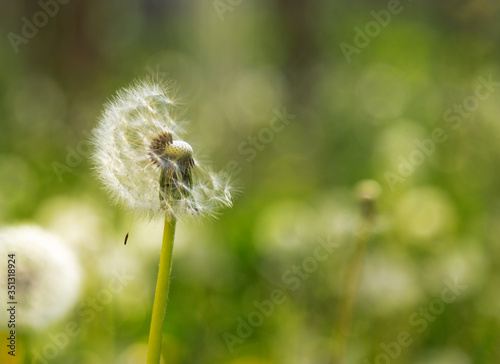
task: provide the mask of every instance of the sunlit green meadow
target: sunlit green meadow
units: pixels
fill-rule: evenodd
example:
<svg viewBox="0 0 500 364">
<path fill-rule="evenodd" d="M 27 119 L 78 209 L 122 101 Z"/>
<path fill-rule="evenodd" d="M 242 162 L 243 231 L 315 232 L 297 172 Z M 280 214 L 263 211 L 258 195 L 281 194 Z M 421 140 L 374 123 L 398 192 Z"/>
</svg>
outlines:
<svg viewBox="0 0 500 364">
<path fill-rule="evenodd" d="M 119 89 L 138 79 L 174 81 L 192 145 L 215 170 L 231 174 L 239 192 L 232 208 L 221 211 L 218 219 L 184 220 L 177 223 L 172 276 L 162 348 L 164 364 L 338 364 L 339 313 L 346 298 L 347 277 L 366 225 L 359 182 L 369 180 L 379 188 L 352 309 L 343 363 L 475 364 L 500 362 L 499 269 L 500 173 L 500 130 L 499 3 L 487 0 L 427 1 L 237 1 L 223 0 L 98 2 L 75 0 L 64 3 L 45 1 L 49 10 L 36 2 L 20 1 L 1 4 L 0 91 L 0 227 L 35 225 L 56 236 L 74 258 L 70 268 L 62 268 L 27 302 L 22 299 L 40 272 L 24 268 L 34 260 L 41 272 L 48 271 L 54 249 L 39 255 L 28 248 L 18 252 L 18 299 L 24 310 L 17 310 L 16 356 L 8 355 L 7 339 L 0 349 L 0 363 L 144 364 L 162 239 L 162 221 L 134 218 L 127 244 L 123 244 L 133 212 L 114 205 L 92 169 L 90 137 L 105 103 Z M 0 282 L 1 339 L 9 337 L 6 278 Z M 7 255 L 0 257 L 1 278 L 7 276 Z"/>
</svg>

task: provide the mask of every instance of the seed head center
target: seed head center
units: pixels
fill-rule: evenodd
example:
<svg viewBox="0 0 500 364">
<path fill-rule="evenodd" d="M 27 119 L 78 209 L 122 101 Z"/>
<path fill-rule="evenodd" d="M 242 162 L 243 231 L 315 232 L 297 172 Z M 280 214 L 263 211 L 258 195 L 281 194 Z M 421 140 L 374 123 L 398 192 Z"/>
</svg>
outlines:
<svg viewBox="0 0 500 364">
<path fill-rule="evenodd" d="M 166 132 L 157 136 L 152 140 L 150 145 L 151 157 L 154 163 L 158 163 L 160 159 L 161 160 L 166 160 L 174 162 L 181 162 L 192 159 L 193 151 L 191 146 L 187 143 L 183 141 L 176 140 L 174 141 L 171 134 Z"/>
</svg>

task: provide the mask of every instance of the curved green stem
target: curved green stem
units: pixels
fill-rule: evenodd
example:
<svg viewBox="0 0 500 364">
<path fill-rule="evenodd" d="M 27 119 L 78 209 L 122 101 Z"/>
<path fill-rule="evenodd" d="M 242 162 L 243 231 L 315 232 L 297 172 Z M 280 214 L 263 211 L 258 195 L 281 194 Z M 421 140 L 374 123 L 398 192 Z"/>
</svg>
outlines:
<svg viewBox="0 0 500 364">
<path fill-rule="evenodd" d="M 160 261 L 158 278 L 157 282 L 151 321 L 146 364 L 159 364 L 161 356 L 162 336 L 168 296 L 171 271 L 172 261 L 172 254 L 174 242 L 174 238 L 176 219 L 167 215 L 165 221 Z"/>
<path fill-rule="evenodd" d="M 334 359 L 333 363 L 338 364 L 344 363 L 353 319 L 354 306 L 356 302 L 357 294 L 361 281 L 363 266 L 367 245 L 370 239 L 372 226 L 372 218 L 365 218 L 362 222 L 357 238 L 357 243 L 347 265 L 345 274 L 342 294 L 341 298 L 336 330 L 334 336 Z"/>
</svg>

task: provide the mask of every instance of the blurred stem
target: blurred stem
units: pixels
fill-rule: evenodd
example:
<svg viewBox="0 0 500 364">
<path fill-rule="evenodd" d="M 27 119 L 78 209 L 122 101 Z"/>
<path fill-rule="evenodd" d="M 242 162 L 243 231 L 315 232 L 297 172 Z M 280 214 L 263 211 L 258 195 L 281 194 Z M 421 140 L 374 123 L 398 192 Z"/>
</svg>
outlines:
<svg viewBox="0 0 500 364">
<path fill-rule="evenodd" d="M 173 250 L 176 219 L 166 214 L 165 220 L 158 278 L 156 288 L 151 323 L 148 346 L 146 364 L 159 364 L 161 356 L 162 336 L 168 296 L 172 262 L 172 254 Z"/>
<path fill-rule="evenodd" d="M 344 362 L 346 353 L 353 319 L 353 313 L 362 274 L 365 254 L 367 245 L 370 239 L 372 226 L 372 216 L 363 216 L 357 236 L 355 249 L 348 262 L 345 273 L 338 318 L 334 334 L 334 359 L 333 363 L 340 364 Z"/>
</svg>

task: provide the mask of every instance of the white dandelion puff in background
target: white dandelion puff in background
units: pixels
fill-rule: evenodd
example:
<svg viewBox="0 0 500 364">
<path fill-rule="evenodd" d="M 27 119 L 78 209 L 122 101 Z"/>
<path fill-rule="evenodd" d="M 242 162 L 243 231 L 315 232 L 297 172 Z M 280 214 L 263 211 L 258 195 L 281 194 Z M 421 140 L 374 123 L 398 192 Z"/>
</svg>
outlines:
<svg viewBox="0 0 500 364">
<path fill-rule="evenodd" d="M 35 226 L 24 226 L 0 228 L 0 256 L 6 258 L 1 260 L 0 266 L 3 272 L 7 272 L 7 254 L 15 254 L 15 299 L 18 311 L 16 324 L 25 329 L 41 329 L 63 317 L 74 307 L 80 294 L 81 282 L 81 272 L 80 265 L 73 251 L 65 245 L 58 237 Z M 0 280 L 0 292 L 7 292 L 7 280 Z M 1 309 L 0 318 L 1 322 L 7 323 L 7 311 Z"/>
<path fill-rule="evenodd" d="M 98 125 L 94 131 L 94 140 L 95 150 L 93 158 L 99 176 L 115 201 L 129 208 L 153 217 L 167 214 L 173 218 L 178 218 L 185 214 L 196 216 L 214 216 L 219 209 L 232 206 L 231 187 L 227 175 L 215 173 L 208 168 L 200 164 L 194 156 L 192 147 L 181 138 L 185 133 L 183 122 L 174 119 L 175 103 L 167 94 L 172 88 L 165 85 L 146 82 L 137 82 L 130 87 L 121 90 L 106 104 Z"/>
</svg>

